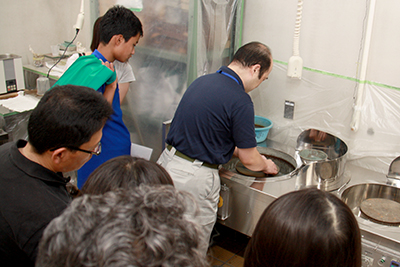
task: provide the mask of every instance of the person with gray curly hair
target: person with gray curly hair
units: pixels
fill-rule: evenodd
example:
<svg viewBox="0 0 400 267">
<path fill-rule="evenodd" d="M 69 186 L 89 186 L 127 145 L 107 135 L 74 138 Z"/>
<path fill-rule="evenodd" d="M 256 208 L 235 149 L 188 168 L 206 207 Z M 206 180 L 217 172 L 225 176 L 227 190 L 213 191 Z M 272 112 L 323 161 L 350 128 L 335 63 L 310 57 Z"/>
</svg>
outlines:
<svg viewBox="0 0 400 267">
<path fill-rule="evenodd" d="M 206 258 L 199 248 L 202 233 L 201 228 L 195 220 L 197 213 L 197 205 L 195 201 L 188 193 L 177 191 L 173 186 L 167 185 L 151 186 L 141 185 L 134 190 L 120 190 L 113 192 L 108 192 L 103 195 L 85 195 L 75 199 L 65 211 L 51 222 L 45 230 L 39 246 L 39 251 L 36 263 L 37 267 L 73 267 L 101 266 L 105 267 L 132 266 L 161 266 L 165 267 L 180 266 L 209 266 Z"/>
</svg>

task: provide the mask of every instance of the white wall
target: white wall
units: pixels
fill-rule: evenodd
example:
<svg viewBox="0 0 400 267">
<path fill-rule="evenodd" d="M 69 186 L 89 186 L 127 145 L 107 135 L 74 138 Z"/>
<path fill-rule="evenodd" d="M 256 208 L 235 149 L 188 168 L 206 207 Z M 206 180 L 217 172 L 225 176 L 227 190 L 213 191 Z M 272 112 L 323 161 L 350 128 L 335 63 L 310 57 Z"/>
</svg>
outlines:
<svg viewBox="0 0 400 267">
<path fill-rule="evenodd" d="M 260 40 L 271 48 L 276 63 L 268 81 L 251 93 L 256 109 L 256 114 L 270 118 L 275 123 L 268 137 L 295 146 L 297 136 L 304 130 L 311 128 L 321 129 L 337 136 L 344 140 L 349 145 L 349 158 L 358 164 L 387 174 L 390 162 L 400 154 L 400 78 L 399 50 L 400 34 L 398 27 L 400 19 L 397 13 L 400 7 L 400 1 L 380 0 L 376 4 L 369 58 L 367 64 L 366 81 L 359 129 L 355 132 L 350 129 L 353 112 L 354 97 L 357 90 L 362 54 L 364 47 L 365 31 L 370 1 L 324 0 L 304 0 L 300 38 L 300 55 L 304 62 L 303 76 L 301 80 L 286 77 L 287 62 L 292 54 L 293 38 L 298 0 L 254 0 L 245 2 L 243 33 L 243 43 Z M 285 99 L 296 102 L 294 120 L 283 118 Z"/>
<path fill-rule="evenodd" d="M 350 130 L 355 92 L 359 85 L 355 79 L 359 78 L 359 69 L 365 35 L 365 19 L 368 13 L 369 1 L 327 0 L 308 0 L 304 2 L 300 39 L 300 56 L 305 60 L 302 80 L 292 80 L 286 76 L 287 61 L 292 54 L 293 37 L 297 8 L 297 0 L 253 0 L 245 2 L 244 12 L 243 43 L 255 40 L 265 43 L 271 47 L 276 63 L 269 80 L 251 93 L 257 114 L 269 117 L 274 123 L 269 138 L 293 144 L 301 131 L 311 127 L 320 129 L 338 136 L 348 144 L 350 159 L 387 174 L 389 163 L 400 154 L 400 80 L 398 76 L 400 72 L 400 55 L 399 51 L 400 35 L 398 28 L 400 24 L 400 1 L 386 0 L 378 0 L 376 5 L 370 50 L 360 126 L 356 133 Z M 9 53 L 21 55 L 24 64 L 31 63 L 31 54 L 28 49 L 29 43 L 37 53 L 50 53 L 50 45 L 71 40 L 76 32 L 73 28 L 80 6 L 80 0 L 16 0 L 12 1 L 0 0 L 0 54 Z M 85 0 L 85 24 L 77 39 L 86 47 L 90 45 L 92 25 L 90 7 L 95 0 Z M 283 119 L 284 100 L 290 100 L 296 103 L 294 120 Z"/>
<path fill-rule="evenodd" d="M 80 10 L 80 0 L 15 0 L 11 1 L 7 0 L 0 0 L 0 34 L 1 38 L 0 45 L 0 54 L 10 53 L 22 56 L 23 64 L 27 64 L 32 63 L 32 53 L 28 51 L 29 44 L 36 53 L 51 53 L 50 45 L 62 43 L 65 41 L 71 41 L 75 34 L 75 29 L 73 28 Z M 90 0 L 85 0 L 85 20 L 84 27 L 80 32 L 77 38 L 86 48 L 90 45 L 91 37 L 91 28 L 89 7 L 90 5 Z"/>
</svg>

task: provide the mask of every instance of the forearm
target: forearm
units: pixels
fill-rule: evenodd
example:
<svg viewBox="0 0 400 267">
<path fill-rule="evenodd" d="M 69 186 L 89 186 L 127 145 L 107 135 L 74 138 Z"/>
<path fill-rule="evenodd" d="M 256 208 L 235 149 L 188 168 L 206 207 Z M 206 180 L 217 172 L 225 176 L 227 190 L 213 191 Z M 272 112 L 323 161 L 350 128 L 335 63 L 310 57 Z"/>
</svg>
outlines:
<svg viewBox="0 0 400 267">
<path fill-rule="evenodd" d="M 111 83 L 113 84 L 106 85 L 105 90 L 103 94 L 103 95 L 110 104 L 112 104 L 113 99 L 116 91 L 117 85 L 116 87 L 116 82 Z"/>
<path fill-rule="evenodd" d="M 273 161 L 265 158 L 265 157 L 260 154 L 256 148 L 242 149 L 236 148 L 235 153 L 237 150 L 237 154 L 240 160 L 246 168 L 247 168 L 253 171 L 262 171 L 266 173 L 275 174 L 277 173 L 277 168 Z"/>
<path fill-rule="evenodd" d="M 118 81 L 117 77 L 112 83 L 105 86 L 105 89 L 103 95 L 110 104 L 112 104 L 114 96 L 116 91 L 117 85 L 117 79 Z M 113 63 L 106 61 L 108 62 L 102 62 L 103 65 L 107 67 L 112 71 L 114 72 L 114 67 Z"/>
<path fill-rule="evenodd" d="M 129 89 L 130 83 L 128 82 L 124 83 L 119 83 L 119 89 L 120 101 L 121 105 L 125 97 L 126 96 Z"/>
<path fill-rule="evenodd" d="M 255 150 L 256 151 L 245 151 L 242 149 L 238 149 L 238 156 L 240 160 L 243 164 L 247 168 L 254 171 L 261 171 L 266 168 L 266 164 L 259 153 Z"/>
</svg>

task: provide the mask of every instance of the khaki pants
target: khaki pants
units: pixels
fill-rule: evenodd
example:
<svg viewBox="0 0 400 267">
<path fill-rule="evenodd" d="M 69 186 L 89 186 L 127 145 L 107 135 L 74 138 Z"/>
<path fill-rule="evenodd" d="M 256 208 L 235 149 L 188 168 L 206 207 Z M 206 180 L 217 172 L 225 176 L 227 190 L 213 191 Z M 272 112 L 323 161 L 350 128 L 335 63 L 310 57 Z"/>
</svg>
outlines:
<svg viewBox="0 0 400 267">
<path fill-rule="evenodd" d="M 208 249 L 210 237 L 216 220 L 218 206 L 220 186 L 220 178 L 217 169 L 210 168 L 202 166 L 202 162 L 196 160 L 192 162 L 175 155 L 175 148 L 170 149 L 172 150 L 165 149 L 158 160 L 157 163 L 164 167 L 171 176 L 176 189 L 191 193 L 198 203 L 199 211 L 198 221 L 202 226 L 204 230 L 204 239 L 201 248 L 206 255 Z"/>
</svg>

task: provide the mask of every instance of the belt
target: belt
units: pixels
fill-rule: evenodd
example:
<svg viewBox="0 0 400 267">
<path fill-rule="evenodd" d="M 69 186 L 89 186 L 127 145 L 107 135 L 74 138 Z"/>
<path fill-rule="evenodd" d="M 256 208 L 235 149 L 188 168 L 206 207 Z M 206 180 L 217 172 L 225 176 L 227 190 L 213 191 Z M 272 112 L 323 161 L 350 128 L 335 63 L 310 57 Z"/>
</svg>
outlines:
<svg viewBox="0 0 400 267">
<path fill-rule="evenodd" d="M 175 152 L 175 155 L 180 157 L 191 162 L 193 162 L 196 160 L 182 153 L 177 150 Z M 212 164 L 204 162 L 201 165 L 209 168 L 218 169 L 219 165 L 220 164 Z M 167 149 L 170 151 L 172 149 L 172 145 L 167 145 Z"/>
</svg>

